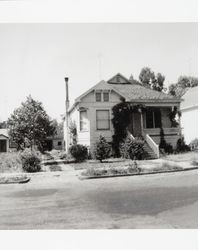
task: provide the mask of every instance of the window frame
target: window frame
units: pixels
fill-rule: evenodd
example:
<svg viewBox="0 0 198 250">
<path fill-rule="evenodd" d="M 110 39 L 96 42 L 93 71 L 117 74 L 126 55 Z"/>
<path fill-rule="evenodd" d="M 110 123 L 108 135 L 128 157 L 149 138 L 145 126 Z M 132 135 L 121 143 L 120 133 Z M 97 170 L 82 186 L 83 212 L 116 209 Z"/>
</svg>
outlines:
<svg viewBox="0 0 198 250">
<path fill-rule="evenodd" d="M 86 113 L 86 117 L 88 118 L 88 114 L 86 109 L 82 109 L 84 110 L 79 110 L 79 131 L 82 132 L 87 132 L 88 131 L 88 124 L 85 125 L 87 125 L 87 128 L 85 128 L 83 129 L 82 125 L 83 123 L 81 115 L 83 111 L 84 112 Z M 88 123 L 88 121 L 86 122 Z"/>
<path fill-rule="evenodd" d="M 111 119 L 110 114 L 110 110 L 108 109 L 97 109 L 96 111 L 96 130 L 100 130 L 98 131 L 102 130 L 109 131 L 111 128 L 111 126 L 110 123 L 111 125 L 110 121 Z M 108 128 L 98 128 L 98 121 L 102 121 L 100 120 L 104 121 L 104 119 L 98 119 L 98 115 L 97 114 L 101 111 L 107 111 L 108 113 L 108 121 L 107 119 L 108 123 Z"/>
<path fill-rule="evenodd" d="M 95 94 L 95 101 L 98 102 L 102 102 L 102 91 L 96 91 Z M 100 94 L 100 100 L 97 100 L 97 95 Z"/>
<path fill-rule="evenodd" d="M 103 91 L 103 102 L 109 102 L 110 100 L 110 95 L 109 91 Z M 108 100 L 105 100 L 105 94 L 109 95 L 108 96 Z"/>
<path fill-rule="evenodd" d="M 152 109 L 151 111 L 152 115 L 152 119 L 153 127 L 148 127 L 147 116 L 148 113 L 146 111 L 146 116 L 145 120 L 146 124 L 146 129 L 156 129 L 161 127 L 159 126 L 158 128 L 156 125 L 156 111 L 158 110 Z M 161 117 L 160 118 L 161 120 Z"/>
</svg>

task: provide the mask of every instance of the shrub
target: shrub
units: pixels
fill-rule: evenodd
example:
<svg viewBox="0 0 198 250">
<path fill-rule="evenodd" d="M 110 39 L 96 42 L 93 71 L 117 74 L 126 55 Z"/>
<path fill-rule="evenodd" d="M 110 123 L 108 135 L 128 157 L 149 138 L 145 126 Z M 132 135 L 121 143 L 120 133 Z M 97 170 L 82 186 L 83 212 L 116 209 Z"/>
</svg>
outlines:
<svg viewBox="0 0 198 250">
<path fill-rule="evenodd" d="M 41 169 L 41 160 L 40 153 L 36 151 L 33 151 L 29 149 L 26 149 L 21 153 L 22 165 L 24 171 L 32 173 L 33 172 L 39 172 Z"/>
<path fill-rule="evenodd" d="M 195 150 L 198 149 L 198 138 L 195 138 L 195 139 L 191 141 L 189 145 L 191 149 L 191 150 Z"/>
<path fill-rule="evenodd" d="M 100 162 L 103 162 L 101 161 L 110 157 L 111 150 L 111 146 L 107 143 L 106 139 L 102 136 L 101 137 L 100 135 L 99 140 L 96 144 L 95 152 L 95 156 L 97 160 L 100 160 Z"/>
<path fill-rule="evenodd" d="M 120 151 L 121 155 L 123 158 L 135 160 L 135 159 L 139 160 L 143 159 L 143 156 L 145 152 L 143 147 L 144 145 L 144 141 L 140 139 L 133 139 L 129 137 L 127 137 L 124 142 L 120 144 Z"/>
<path fill-rule="evenodd" d="M 197 160 L 193 160 L 191 163 L 191 165 L 196 166 L 198 166 L 198 161 Z"/>
<path fill-rule="evenodd" d="M 86 146 L 79 144 L 74 144 L 76 145 L 72 145 L 69 149 L 69 151 L 74 159 L 78 162 L 82 162 L 88 158 L 88 150 Z"/>
<path fill-rule="evenodd" d="M 162 127 L 160 130 L 160 142 L 159 147 L 161 151 L 161 152 L 169 154 L 172 154 L 173 152 L 173 146 L 169 143 L 167 143 L 164 137 L 164 131 Z"/>
<path fill-rule="evenodd" d="M 22 170 L 22 164 L 20 154 L 17 152 L 10 152 L 8 153 L 0 153 L 0 173 L 5 172 L 21 172 Z"/>
<path fill-rule="evenodd" d="M 177 153 L 181 153 L 190 151 L 190 147 L 185 143 L 184 137 L 182 137 L 178 139 L 176 147 L 176 151 Z"/>
</svg>

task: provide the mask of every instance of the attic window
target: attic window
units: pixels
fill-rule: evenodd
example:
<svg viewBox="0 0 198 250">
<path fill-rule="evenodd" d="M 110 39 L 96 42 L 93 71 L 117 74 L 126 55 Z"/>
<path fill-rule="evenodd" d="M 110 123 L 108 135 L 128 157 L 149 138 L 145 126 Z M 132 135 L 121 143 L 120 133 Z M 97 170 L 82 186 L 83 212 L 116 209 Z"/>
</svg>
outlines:
<svg viewBox="0 0 198 250">
<path fill-rule="evenodd" d="M 116 82 L 119 83 L 120 83 L 120 76 L 116 76 Z"/>
<path fill-rule="evenodd" d="M 105 102 L 109 102 L 109 92 L 103 92 L 103 101 Z"/>
<path fill-rule="evenodd" d="M 96 102 L 101 102 L 102 99 L 101 92 L 96 92 L 95 97 L 96 95 Z"/>
</svg>

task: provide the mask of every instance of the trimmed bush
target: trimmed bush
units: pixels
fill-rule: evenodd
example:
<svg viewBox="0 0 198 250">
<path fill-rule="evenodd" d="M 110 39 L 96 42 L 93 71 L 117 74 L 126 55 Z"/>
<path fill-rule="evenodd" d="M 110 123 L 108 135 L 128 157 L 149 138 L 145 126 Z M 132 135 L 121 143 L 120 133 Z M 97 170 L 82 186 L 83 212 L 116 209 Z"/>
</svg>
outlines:
<svg viewBox="0 0 198 250">
<path fill-rule="evenodd" d="M 76 161 L 77 162 L 81 162 L 85 161 L 88 157 L 88 150 L 86 146 L 79 144 L 74 144 L 76 145 L 72 145 L 69 149 L 69 151 L 72 156 Z"/>
<path fill-rule="evenodd" d="M 176 150 L 177 153 L 181 153 L 190 151 L 190 147 L 185 143 L 184 137 L 180 137 L 182 138 L 178 139 L 177 143 Z"/>
<path fill-rule="evenodd" d="M 29 149 L 25 149 L 21 154 L 22 163 L 22 167 L 25 172 L 31 172 L 29 173 L 38 172 L 41 170 L 41 160 L 40 153 L 36 151 L 33 151 Z"/>
<path fill-rule="evenodd" d="M 172 153 L 174 152 L 173 147 L 171 144 L 166 142 L 164 135 L 164 131 L 162 127 L 161 126 L 160 133 L 160 142 L 159 146 L 161 153 L 173 154 Z"/>
<path fill-rule="evenodd" d="M 99 140 L 96 144 L 95 153 L 95 158 L 101 162 L 103 162 L 101 161 L 110 157 L 111 150 L 111 147 L 104 137 L 100 135 Z"/>
<path fill-rule="evenodd" d="M 142 160 L 145 153 L 143 146 L 144 146 L 144 141 L 140 139 L 133 139 L 129 137 L 127 137 L 124 142 L 120 144 L 120 151 L 122 158 L 130 159 L 135 160 Z"/>
</svg>

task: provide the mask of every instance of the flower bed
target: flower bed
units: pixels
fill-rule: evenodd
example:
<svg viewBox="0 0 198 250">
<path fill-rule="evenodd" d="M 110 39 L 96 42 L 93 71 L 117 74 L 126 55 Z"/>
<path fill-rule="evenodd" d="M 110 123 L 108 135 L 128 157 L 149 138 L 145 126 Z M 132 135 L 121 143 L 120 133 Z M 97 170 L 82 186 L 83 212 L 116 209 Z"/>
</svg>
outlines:
<svg viewBox="0 0 198 250">
<path fill-rule="evenodd" d="M 162 173 L 167 172 L 180 171 L 184 170 L 181 166 L 168 164 L 169 163 L 162 163 L 161 165 L 155 166 L 146 167 L 142 166 L 138 166 L 138 164 L 134 162 L 122 167 L 115 167 L 104 164 L 104 166 L 102 167 L 97 167 L 93 165 L 89 166 L 86 170 L 84 170 L 81 174 L 83 178 L 96 178 L 107 177 L 126 176 L 136 175 L 147 174 Z"/>
<path fill-rule="evenodd" d="M 30 178 L 26 176 L 6 176 L 4 177 L 0 177 L 0 184 L 12 184 L 19 183 L 23 184 L 21 183 L 26 183 L 30 181 Z"/>
</svg>

